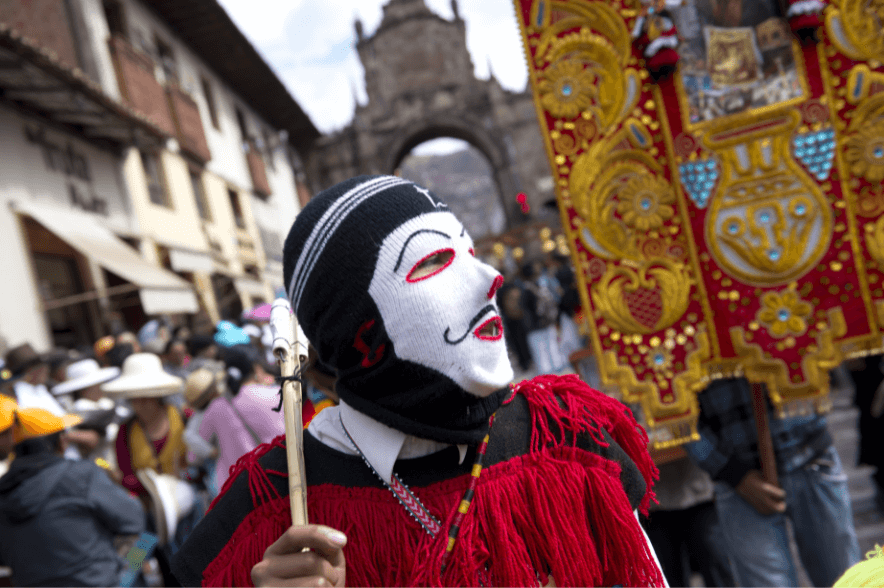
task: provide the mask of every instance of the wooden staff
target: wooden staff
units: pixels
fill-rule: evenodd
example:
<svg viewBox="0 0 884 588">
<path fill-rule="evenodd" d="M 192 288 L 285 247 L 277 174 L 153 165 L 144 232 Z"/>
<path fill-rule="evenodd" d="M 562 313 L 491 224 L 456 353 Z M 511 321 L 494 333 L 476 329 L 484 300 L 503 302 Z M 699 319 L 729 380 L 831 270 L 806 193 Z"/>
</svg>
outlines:
<svg viewBox="0 0 884 588">
<path fill-rule="evenodd" d="M 302 404 L 301 383 L 290 378 L 300 372 L 301 350 L 299 344 L 297 323 L 289 303 L 286 299 L 278 298 L 272 304 L 270 320 L 270 326 L 273 339 L 272 349 L 278 363 L 283 379 L 282 390 L 282 402 L 284 411 L 290 504 L 293 525 L 307 525 L 306 484 L 303 447 L 303 431 L 301 425 Z M 306 349 L 302 355 L 306 358 Z"/>
<path fill-rule="evenodd" d="M 751 383 L 752 391 L 753 410 L 755 418 L 758 437 L 758 448 L 763 478 L 771 484 L 779 486 L 774 449 L 769 427 L 769 422 L 765 397 L 766 387 L 764 383 Z"/>
</svg>

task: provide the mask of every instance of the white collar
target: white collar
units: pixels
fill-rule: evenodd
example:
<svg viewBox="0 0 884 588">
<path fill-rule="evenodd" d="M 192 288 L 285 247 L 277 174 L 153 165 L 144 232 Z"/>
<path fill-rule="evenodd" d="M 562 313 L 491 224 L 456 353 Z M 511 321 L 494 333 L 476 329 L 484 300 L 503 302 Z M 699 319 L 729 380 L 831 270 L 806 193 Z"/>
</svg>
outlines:
<svg viewBox="0 0 884 588">
<path fill-rule="evenodd" d="M 437 452 L 449 446 L 443 443 L 411 436 L 385 425 L 341 402 L 338 406 L 326 408 L 316 415 L 308 427 L 308 431 L 326 446 L 351 455 L 361 454 L 384 481 L 389 484 L 392 480 L 393 468 L 397 459 L 406 459 L 420 457 Z M 468 445 L 458 445 L 460 464 L 465 458 Z M 350 438 L 356 443 L 358 450 L 354 448 Z M 341 427 L 342 422 L 347 431 Z"/>
</svg>

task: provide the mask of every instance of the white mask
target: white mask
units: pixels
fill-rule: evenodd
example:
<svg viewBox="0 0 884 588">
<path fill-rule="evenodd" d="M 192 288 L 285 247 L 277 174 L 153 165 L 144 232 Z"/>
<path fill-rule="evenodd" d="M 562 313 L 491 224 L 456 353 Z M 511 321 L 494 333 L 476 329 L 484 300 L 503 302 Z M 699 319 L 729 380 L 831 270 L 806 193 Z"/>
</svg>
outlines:
<svg viewBox="0 0 884 588">
<path fill-rule="evenodd" d="M 383 240 L 369 292 L 379 310 L 397 357 L 431 368 L 447 376 L 468 393 L 483 397 L 506 386 L 513 377 L 504 339 L 502 323 L 494 295 L 504 280 L 498 271 L 474 257 L 472 241 L 459 221 L 450 212 L 434 212 L 421 215 L 402 224 Z"/>
</svg>

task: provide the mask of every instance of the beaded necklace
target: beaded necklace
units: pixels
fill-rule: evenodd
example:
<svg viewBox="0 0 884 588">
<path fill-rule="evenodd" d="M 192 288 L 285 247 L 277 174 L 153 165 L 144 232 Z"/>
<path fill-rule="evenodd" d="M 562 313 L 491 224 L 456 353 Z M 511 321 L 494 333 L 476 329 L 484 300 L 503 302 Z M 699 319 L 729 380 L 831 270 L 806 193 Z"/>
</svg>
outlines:
<svg viewBox="0 0 884 588">
<path fill-rule="evenodd" d="M 339 414 L 339 421 L 344 432 L 352 445 L 372 472 L 379 477 L 386 487 L 390 490 L 405 509 L 421 526 L 431 537 L 435 538 L 442 526 L 410 489 L 394 472 L 389 484 L 375 469 L 351 436 Z M 494 421 L 494 414 L 489 418 L 489 430 L 478 448 L 475 461 L 471 471 L 470 483 L 460 502 L 450 528 L 445 553 L 442 560 L 441 571 L 444 572 L 457 539 L 462 521 L 469 510 L 482 469 L 483 460 L 490 436 L 490 431 Z"/>
</svg>

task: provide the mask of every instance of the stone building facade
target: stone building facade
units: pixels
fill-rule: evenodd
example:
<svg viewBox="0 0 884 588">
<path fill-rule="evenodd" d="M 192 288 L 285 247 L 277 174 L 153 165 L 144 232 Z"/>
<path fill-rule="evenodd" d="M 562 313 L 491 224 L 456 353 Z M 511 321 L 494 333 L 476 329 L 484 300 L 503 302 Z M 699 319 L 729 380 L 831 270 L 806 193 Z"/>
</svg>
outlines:
<svg viewBox="0 0 884 588">
<path fill-rule="evenodd" d="M 510 228 L 533 218 L 520 212 L 515 196 L 520 192 L 526 193 L 534 211 L 554 197 L 553 185 L 530 91 L 516 92 L 505 90 L 493 76 L 488 80 L 477 80 L 466 44 L 465 22 L 460 16 L 456 0 L 451 1 L 455 19 L 447 20 L 430 11 L 422 0 L 390 0 L 383 8 L 382 22 L 372 36 L 366 36 L 359 21 L 355 22 L 358 53 L 364 68 L 368 104 L 357 106 L 353 121 L 346 128 L 318 140 L 311 152 L 308 164 L 315 191 L 358 174 L 387 174 L 395 172 L 406 155 L 420 143 L 440 137 L 451 137 L 464 140 L 479 149 L 489 160 Z"/>
</svg>

